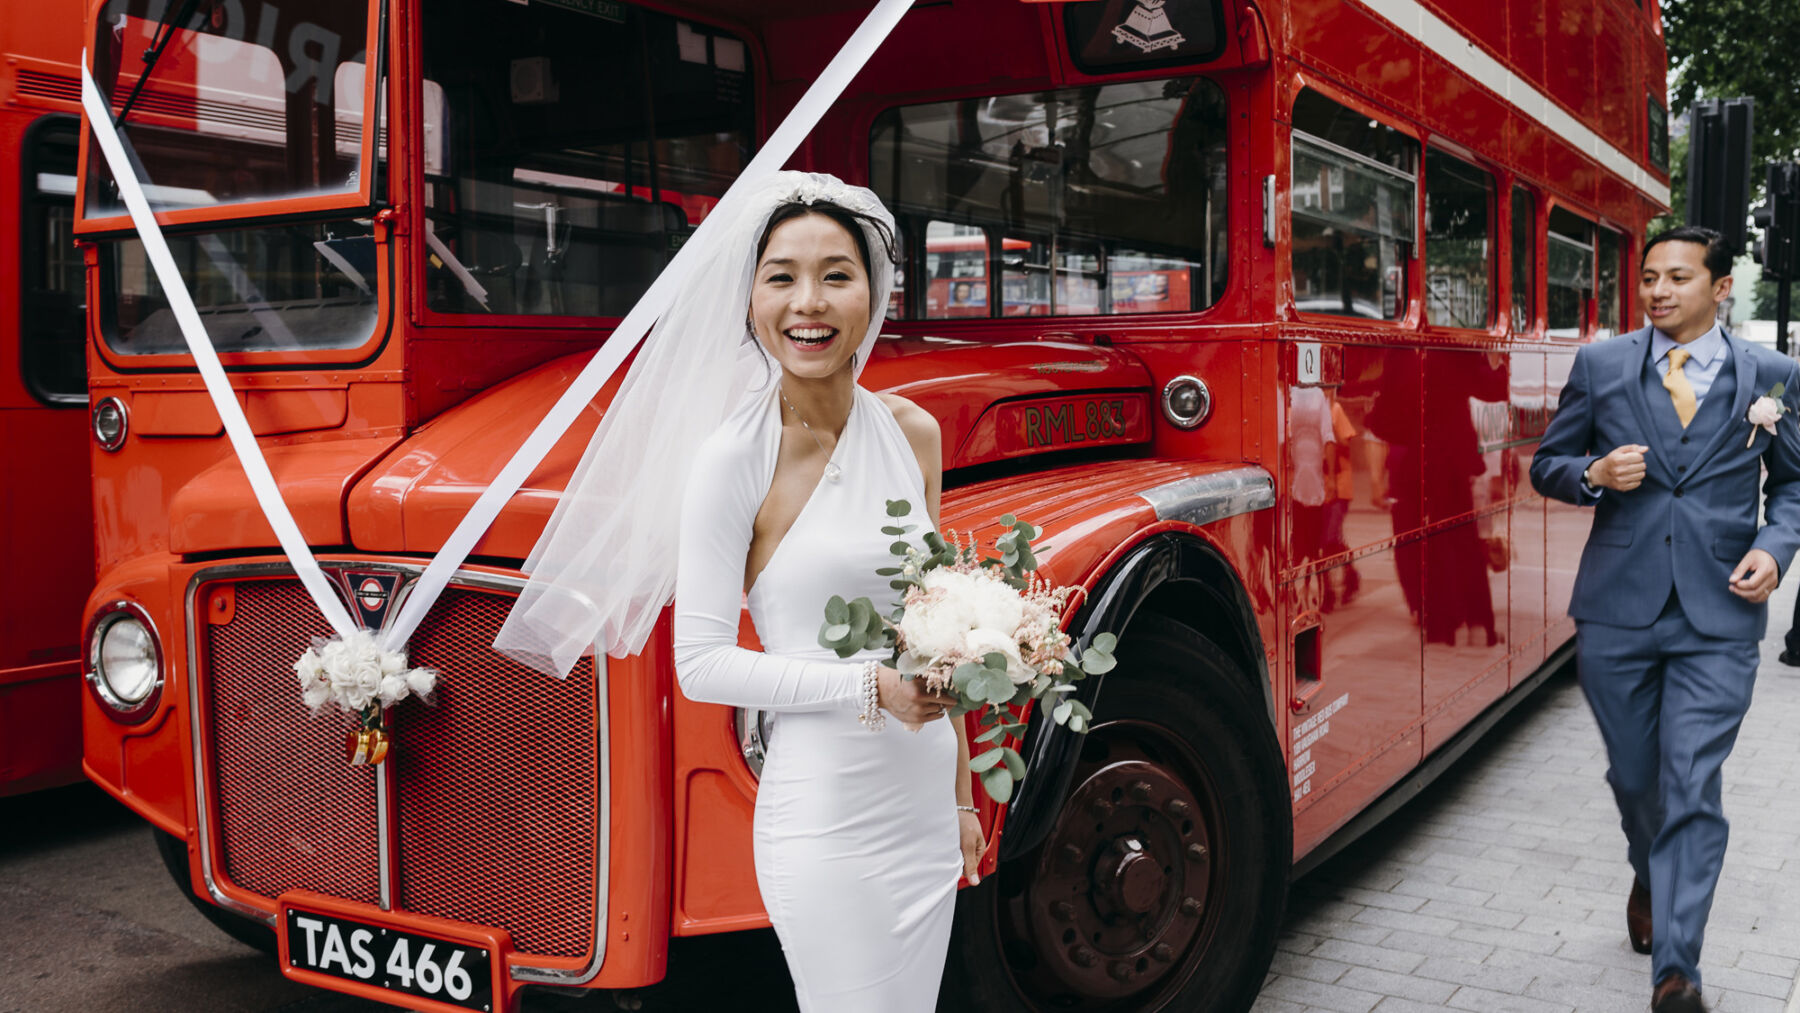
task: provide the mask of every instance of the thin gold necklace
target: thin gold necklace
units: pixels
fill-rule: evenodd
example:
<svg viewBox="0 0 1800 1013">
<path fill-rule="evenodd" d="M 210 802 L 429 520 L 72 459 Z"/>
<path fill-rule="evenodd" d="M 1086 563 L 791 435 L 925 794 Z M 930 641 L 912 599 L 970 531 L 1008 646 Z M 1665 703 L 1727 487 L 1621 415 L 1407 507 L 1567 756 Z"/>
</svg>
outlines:
<svg viewBox="0 0 1800 1013">
<path fill-rule="evenodd" d="M 827 451 L 822 441 L 804 417 L 792 403 L 786 398 L 784 390 L 778 387 L 778 395 L 785 406 L 793 413 L 826 458 L 826 463 L 824 471 L 824 478 L 828 481 L 835 483 L 840 479 L 842 472 L 838 465 L 831 460 L 831 453 Z"/>
</svg>

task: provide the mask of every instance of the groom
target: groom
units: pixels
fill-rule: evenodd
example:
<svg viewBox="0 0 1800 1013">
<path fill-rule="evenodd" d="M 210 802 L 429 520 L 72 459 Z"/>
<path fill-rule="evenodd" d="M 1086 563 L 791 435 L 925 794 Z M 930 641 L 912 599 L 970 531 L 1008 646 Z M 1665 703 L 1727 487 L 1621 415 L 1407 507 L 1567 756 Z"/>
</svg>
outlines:
<svg viewBox="0 0 1800 1013">
<path fill-rule="evenodd" d="M 1545 496 L 1596 509 L 1568 610 L 1577 623 L 1578 677 L 1603 736 L 1636 882 L 1626 907 L 1633 948 L 1653 954 L 1653 1013 L 1704 1013 L 1698 966 L 1704 930 L 1726 848 L 1727 826 L 1721 803 L 1721 770 L 1750 701 L 1770 594 L 1800 545 L 1800 433 L 1792 416 L 1778 418 L 1772 435 L 1748 421 L 1753 402 L 1771 394 L 1790 411 L 1800 406 L 1800 369 L 1783 356 L 1727 334 L 1714 322 L 1718 304 L 1731 292 L 1730 253 L 1712 229 L 1678 226 L 1649 240 L 1643 252 L 1638 291 L 1652 326 L 1579 349 L 1557 411 L 1531 464 L 1532 485 Z M 1765 466 L 1766 524 L 1760 527 L 1757 483 Z M 1757 404 L 1759 420 L 1772 403 Z"/>
</svg>

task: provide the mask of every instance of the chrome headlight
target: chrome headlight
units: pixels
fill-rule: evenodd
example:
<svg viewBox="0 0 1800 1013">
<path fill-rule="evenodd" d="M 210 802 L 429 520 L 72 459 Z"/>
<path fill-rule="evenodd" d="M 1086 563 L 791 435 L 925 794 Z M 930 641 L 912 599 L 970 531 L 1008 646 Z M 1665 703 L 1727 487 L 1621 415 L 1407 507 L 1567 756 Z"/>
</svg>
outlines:
<svg viewBox="0 0 1800 1013">
<path fill-rule="evenodd" d="M 764 764 L 768 737 L 768 713 L 759 710 L 749 709 L 738 709 L 734 711 L 736 729 L 742 753 L 752 775 L 760 779 Z"/>
<path fill-rule="evenodd" d="M 99 402 L 93 409 L 91 415 L 92 432 L 98 444 L 106 451 L 116 451 L 123 445 L 128 429 L 128 414 L 123 402 L 115 397 L 108 397 Z"/>
<path fill-rule="evenodd" d="M 1182 375 L 1173 379 L 1166 384 L 1162 392 L 1161 405 L 1163 415 L 1171 424 L 1183 429 L 1192 429 L 1206 421 L 1212 410 L 1211 392 L 1203 380 L 1190 375 Z"/>
<path fill-rule="evenodd" d="M 86 681 L 119 722 L 136 723 L 145 719 L 153 712 L 162 692 L 163 684 L 160 645 L 154 625 L 146 611 L 131 601 L 117 600 L 99 608 L 89 626 Z"/>
</svg>

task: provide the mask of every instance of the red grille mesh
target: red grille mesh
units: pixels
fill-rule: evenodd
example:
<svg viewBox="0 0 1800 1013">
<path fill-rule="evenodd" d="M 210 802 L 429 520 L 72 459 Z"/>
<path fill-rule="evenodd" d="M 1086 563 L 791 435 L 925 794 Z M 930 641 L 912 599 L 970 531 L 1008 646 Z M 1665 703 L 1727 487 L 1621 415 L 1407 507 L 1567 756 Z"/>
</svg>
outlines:
<svg viewBox="0 0 1800 1013">
<path fill-rule="evenodd" d="M 434 606 L 411 641 L 408 662 L 440 671 L 435 708 L 408 701 L 393 711 L 398 770 L 399 906 L 405 910 L 509 930 L 518 949 L 529 954 L 577 957 L 590 953 L 595 930 L 598 798 L 597 690 L 592 660 L 583 660 L 566 680 L 554 679 L 519 665 L 490 648 L 514 598 L 451 587 Z"/>
<path fill-rule="evenodd" d="M 343 739 L 353 719 L 332 709 L 314 718 L 302 702 L 292 664 L 314 639 L 332 634 L 297 579 L 244 581 L 235 586 L 235 611 L 229 624 L 203 626 L 208 653 L 203 697 L 209 712 L 220 855 L 225 876 L 236 886 L 269 898 L 297 888 L 373 904 L 379 901 L 375 769 L 346 764 Z"/>
</svg>

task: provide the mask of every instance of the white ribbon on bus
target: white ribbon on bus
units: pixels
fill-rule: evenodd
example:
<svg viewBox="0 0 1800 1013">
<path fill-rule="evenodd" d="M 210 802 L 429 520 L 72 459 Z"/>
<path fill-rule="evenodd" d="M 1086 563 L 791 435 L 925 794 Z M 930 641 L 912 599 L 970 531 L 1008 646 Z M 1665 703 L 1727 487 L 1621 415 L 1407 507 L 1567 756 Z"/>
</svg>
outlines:
<svg viewBox="0 0 1800 1013">
<path fill-rule="evenodd" d="M 379 647 L 386 652 L 403 651 L 410 637 L 503 507 L 684 288 L 699 249 L 705 248 L 715 223 L 734 219 L 738 203 L 784 165 L 912 5 L 913 0 L 881 0 L 725 193 L 719 204 L 682 247 L 478 499 L 428 565 L 396 616 L 380 634 Z M 360 629 L 328 581 L 288 509 L 202 323 L 113 122 L 110 109 L 94 83 L 85 51 L 82 63 L 82 99 L 87 118 L 208 392 L 258 503 L 300 581 L 339 638 L 347 640 Z"/>
</svg>

